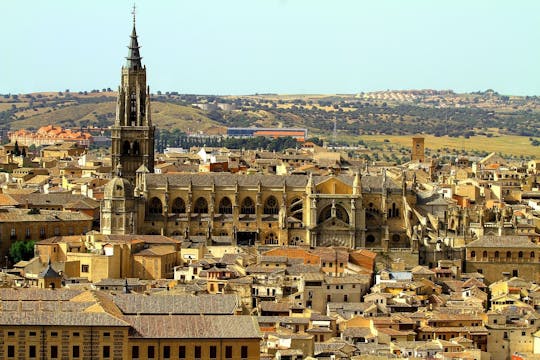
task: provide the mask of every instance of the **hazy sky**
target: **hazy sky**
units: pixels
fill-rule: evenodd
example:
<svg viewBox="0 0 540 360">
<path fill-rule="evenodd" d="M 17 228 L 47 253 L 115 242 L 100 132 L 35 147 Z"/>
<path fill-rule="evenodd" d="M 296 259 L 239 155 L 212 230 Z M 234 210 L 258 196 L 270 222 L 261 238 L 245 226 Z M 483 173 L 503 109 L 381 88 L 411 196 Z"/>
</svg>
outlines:
<svg viewBox="0 0 540 360">
<path fill-rule="evenodd" d="M 205 94 L 300 93 L 351 93 L 391 89 L 453 89 L 462 93 L 491 88 L 504 94 L 540 95 L 540 0 L 494 0 L 234 0 L 137 0 L 137 28 L 143 61 L 148 70 L 148 82 L 152 90 Z M 0 93 L 10 93 L 70 89 L 74 91 L 117 87 L 131 29 L 133 1 L 115 0 L 18 0 L 14 1 L 0 0 L 0 31 L 2 35 L 0 58 Z"/>
</svg>

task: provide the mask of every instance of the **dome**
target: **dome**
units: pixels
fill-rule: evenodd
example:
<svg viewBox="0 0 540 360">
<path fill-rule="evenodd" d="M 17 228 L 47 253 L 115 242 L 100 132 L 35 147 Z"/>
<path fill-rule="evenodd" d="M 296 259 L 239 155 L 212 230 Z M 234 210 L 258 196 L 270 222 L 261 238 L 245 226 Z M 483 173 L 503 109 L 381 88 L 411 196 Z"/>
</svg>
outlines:
<svg viewBox="0 0 540 360">
<path fill-rule="evenodd" d="M 113 198 L 133 198 L 134 190 L 133 185 L 126 179 L 116 176 L 105 185 L 104 192 L 104 198 L 108 199 Z"/>
</svg>

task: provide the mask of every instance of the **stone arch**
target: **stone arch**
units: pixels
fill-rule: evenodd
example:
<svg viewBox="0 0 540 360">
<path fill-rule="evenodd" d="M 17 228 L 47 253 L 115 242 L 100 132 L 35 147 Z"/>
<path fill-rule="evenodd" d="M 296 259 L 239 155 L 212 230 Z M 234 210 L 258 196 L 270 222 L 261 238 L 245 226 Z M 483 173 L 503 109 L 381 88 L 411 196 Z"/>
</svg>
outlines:
<svg viewBox="0 0 540 360">
<path fill-rule="evenodd" d="M 349 215 L 346 209 L 342 206 L 340 204 L 336 204 L 335 207 L 335 218 L 336 218 L 348 224 L 349 224 Z M 328 205 L 320 212 L 319 219 L 318 223 L 320 224 L 321 223 L 332 217 L 334 209 L 333 209 L 332 205 Z"/>
<path fill-rule="evenodd" d="M 203 214 L 209 213 L 208 212 L 208 204 L 207 200 L 203 197 L 200 197 L 195 201 L 194 206 L 194 213 Z"/>
<path fill-rule="evenodd" d="M 227 197 L 223 197 L 220 201 L 218 209 L 220 214 L 232 214 L 232 204 L 231 200 Z"/>
<path fill-rule="evenodd" d="M 152 197 L 149 203 L 149 214 L 158 215 L 162 214 L 163 208 L 163 206 L 161 200 L 157 197 Z"/>
<path fill-rule="evenodd" d="M 245 197 L 247 198 L 244 198 L 241 204 L 241 207 L 240 212 L 242 214 L 255 214 L 255 205 L 253 201 L 250 197 Z"/>
<path fill-rule="evenodd" d="M 173 200 L 171 208 L 171 212 L 174 214 L 178 214 L 185 213 L 186 211 L 186 207 L 185 203 L 183 199 L 179 197 L 178 197 Z"/>
<path fill-rule="evenodd" d="M 277 215 L 279 212 L 279 203 L 276 198 L 272 195 L 265 199 L 263 210 L 263 213 L 269 215 Z"/>
</svg>

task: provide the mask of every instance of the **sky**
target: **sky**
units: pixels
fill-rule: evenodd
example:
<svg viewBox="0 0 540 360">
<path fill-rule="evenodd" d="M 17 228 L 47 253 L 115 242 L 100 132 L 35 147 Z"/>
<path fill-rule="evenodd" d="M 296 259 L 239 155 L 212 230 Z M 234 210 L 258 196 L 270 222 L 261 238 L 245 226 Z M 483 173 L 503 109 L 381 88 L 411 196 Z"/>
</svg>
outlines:
<svg viewBox="0 0 540 360">
<path fill-rule="evenodd" d="M 324 94 L 413 89 L 451 89 L 460 93 L 490 89 L 509 95 L 540 95 L 540 1 L 534 0 L 205 0 L 137 0 L 137 29 L 143 62 L 147 67 L 147 79 L 152 91 L 174 91 L 192 94 L 243 94 L 266 93 L 293 94 Z M 133 1 L 121 0 L 20 0 L 14 1 L 0 0 L 0 30 L 2 37 L 0 56 L 0 94 L 45 91 L 75 91 L 108 88 L 117 88 L 131 30 Z"/>
</svg>

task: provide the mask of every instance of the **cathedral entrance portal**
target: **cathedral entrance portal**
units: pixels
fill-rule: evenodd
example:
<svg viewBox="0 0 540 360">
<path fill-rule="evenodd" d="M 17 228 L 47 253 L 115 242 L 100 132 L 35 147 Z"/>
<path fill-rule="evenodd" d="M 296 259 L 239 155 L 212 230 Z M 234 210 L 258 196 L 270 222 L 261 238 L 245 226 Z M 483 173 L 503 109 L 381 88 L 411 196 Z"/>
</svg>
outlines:
<svg viewBox="0 0 540 360">
<path fill-rule="evenodd" d="M 246 232 L 238 231 L 236 235 L 237 235 L 237 240 L 236 238 L 237 245 L 248 246 L 253 246 L 257 240 L 258 234 L 257 232 Z"/>
</svg>

